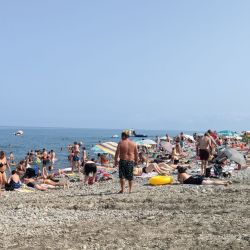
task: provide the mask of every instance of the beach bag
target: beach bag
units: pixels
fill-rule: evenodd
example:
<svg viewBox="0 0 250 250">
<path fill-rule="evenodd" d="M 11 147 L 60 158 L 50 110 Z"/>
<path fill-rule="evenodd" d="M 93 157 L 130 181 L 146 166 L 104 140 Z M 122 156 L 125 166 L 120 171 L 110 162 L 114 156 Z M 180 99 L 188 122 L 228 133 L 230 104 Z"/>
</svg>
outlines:
<svg viewBox="0 0 250 250">
<path fill-rule="evenodd" d="M 5 185 L 5 190 L 8 191 L 14 191 L 14 188 L 11 184 L 7 183 Z"/>
<path fill-rule="evenodd" d="M 211 177 L 211 168 L 206 168 L 205 177 L 207 178 Z"/>
<path fill-rule="evenodd" d="M 38 166 L 34 166 L 33 168 L 35 172 L 35 176 L 38 176 L 39 172 L 39 167 Z"/>
<path fill-rule="evenodd" d="M 32 178 L 36 176 L 35 170 L 32 168 L 28 168 L 25 173 L 24 178 Z"/>
</svg>

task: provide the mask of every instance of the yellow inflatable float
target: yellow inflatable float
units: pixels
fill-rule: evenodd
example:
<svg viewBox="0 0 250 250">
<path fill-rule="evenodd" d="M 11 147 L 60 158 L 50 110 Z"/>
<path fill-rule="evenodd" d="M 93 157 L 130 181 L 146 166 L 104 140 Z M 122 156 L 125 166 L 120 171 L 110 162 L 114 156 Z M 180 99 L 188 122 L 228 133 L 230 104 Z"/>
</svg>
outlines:
<svg viewBox="0 0 250 250">
<path fill-rule="evenodd" d="M 154 185 L 163 185 L 172 184 L 173 182 L 173 177 L 171 176 L 153 176 L 155 177 L 151 177 L 149 180 L 149 184 Z"/>
</svg>

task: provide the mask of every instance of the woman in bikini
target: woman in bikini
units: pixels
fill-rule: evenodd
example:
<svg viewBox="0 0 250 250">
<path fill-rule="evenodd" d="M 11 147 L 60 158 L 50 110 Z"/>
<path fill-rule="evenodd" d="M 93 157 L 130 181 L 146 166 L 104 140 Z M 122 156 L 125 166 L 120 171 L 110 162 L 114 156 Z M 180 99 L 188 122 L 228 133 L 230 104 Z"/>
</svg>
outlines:
<svg viewBox="0 0 250 250">
<path fill-rule="evenodd" d="M 179 166 L 178 168 L 177 166 L 178 174 L 178 181 L 182 184 L 199 185 L 222 185 L 226 186 L 230 184 L 232 183 L 229 181 L 216 180 L 212 180 L 204 179 L 205 178 L 201 175 L 199 175 L 193 176 L 186 173 L 187 169 L 187 168 Z"/>
<path fill-rule="evenodd" d="M 5 153 L 2 151 L 0 151 L 0 191 L 1 189 L 1 188 L 5 187 L 6 182 L 7 184 L 7 178 L 6 171 L 7 167 L 10 171 L 10 168 L 7 161 Z"/>
</svg>

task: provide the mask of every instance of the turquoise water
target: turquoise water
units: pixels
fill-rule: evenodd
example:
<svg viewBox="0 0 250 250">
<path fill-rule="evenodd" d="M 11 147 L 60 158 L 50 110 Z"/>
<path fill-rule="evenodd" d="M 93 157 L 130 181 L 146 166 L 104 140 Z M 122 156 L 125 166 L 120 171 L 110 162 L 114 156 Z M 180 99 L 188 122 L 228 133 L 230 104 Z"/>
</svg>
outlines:
<svg viewBox="0 0 250 250">
<path fill-rule="evenodd" d="M 53 149 L 56 153 L 56 157 L 58 160 L 56 163 L 56 167 L 63 168 L 68 166 L 67 156 L 68 154 L 67 149 L 67 145 L 71 144 L 75 141 L 79 142 L 83 142 L 89 153 L 91 154 L 91 147 L 100 141 L 102 142 L 109 141 L 113 141 L 118 142 L 120 138 L 110 138 L 116 134 L 120 136 L 121 130 L 95 129 L 75 129 L 53 128 L 26 128 L 0 127 L 0 150 L 4 150 L 8 156 L 10 152 L 13 152 L 15 156 L 15 161 L 17 162 L 23 159 L 29 150 L 33 150 L 47 148 L 45 149 L 49 150 Z M 167 133 L 165 131 L 136 130 L 138 134 L 147 134 L 151 138 L 155 138 L 155 136 L 163 136 Z M 14 136 L 13 133 L 21 128 L 24 132 L 24 136 Z M 178 134 L 181 131 L 167 131 L 169 135 L 173 136 Z M 187 132 L 190 134 L 193 132 Z M 61 152 L 61 148 L 63 149 Z"/>
</svg>

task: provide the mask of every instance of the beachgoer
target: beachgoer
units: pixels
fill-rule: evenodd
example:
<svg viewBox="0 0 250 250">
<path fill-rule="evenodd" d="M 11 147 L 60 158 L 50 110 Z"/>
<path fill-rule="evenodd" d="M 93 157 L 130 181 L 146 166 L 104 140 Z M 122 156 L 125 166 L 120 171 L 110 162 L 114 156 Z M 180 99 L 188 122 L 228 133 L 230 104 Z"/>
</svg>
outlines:
<svg viewBox="0 0 250 250">
<path fill-rule="evenodd" d="M 25 184 L 29 187 L 34 188 L 41 191 L 46 191 L 47 189 L 48 188 L 41 185 L 43 183 L 40 181 L 38 181 L 33 178 L 24 178 L 23 180 Z"/>
<path fill-rule="evenodd" d="M 155 172 L 159 174 L 160 175 L 169 175 L 175 170 L 177 166 L 176 165 L 172 166 L 165 163 L 158 163 L 160 164 L 155 163 L 151 163 L 147 166 L 141 167 L 135 167 L 134 170 L 134 176 L 140 176 L 144 173 L 147 174 L 153 172 Z"/>
<path fill-rule="evenodd" d="M 7 168 L 8 168 L 10 172 L 10 168 L 7 161 L 4 151 L 0 151 L 0 191 L 2 187 L 4 187 L 7 182 L 7 177 L 6 172 Z"/>
<path fill-rule="evenodd" d="M 205 178 L 201 175 L 199 175 L 193 176 L 186 173 L 187 169 L 184 167 L 179 166 L 177 169 L 178 169 L 178 181 L 182 184 L 200 185 L 222 185 L 226 186 L 232 183 L 229 181 L 215 180 L 211 180 L 203 179 Z"/>
<path fill-rule="evenodd" d="M 180 159 L 184 157 L 184 155 L 182 149 L 180 145 L 180 143 L 176 143 L 172 150 L 172 160 L 175 165 L 177 165 L 178 164 Z"/>
<path fill-rule="evenodd" d="M 14 166 L 15 164 L 15 158 L 13 152 L 10 152 L 9 159 L 9 161 L 10 165 Z"/>
<path fill-rule="evenodd" d="M 118 166 L 118 162 L 119 164 L 119 174 L 121 189 L 119 193 L 124 193 L 125 179 L 128 180 L 129 186 L 129 192 L 130 194 L 132 190 L 133 176 L 133 169 L 136 164 L 137 166 L 138 160 L 138 154 L 137 145 L 133 142 L 128 139 L 129 138 L 129 134 L 125 132 L 122 132 L 121 138 L 122 138 L 118 145 L 115 156 L 115 166 Z"/>
<path fill-rule="evenodd" d="M 148 157 L 146 157 L 144 152 L 139 152 L 138 157 L 138 164 L 143 165 L 141 166 L 147 165 L 148 161 L 149 162 L 147 158 Z"/>
<path fill-rule="evenodd" d="M 50 153 L 51 159 L 50 160 L 52 165 L 54 165 L 55 164 L 56 156 L 56 155 L 53 149 L 52 151 L 51 149 Z"/>
<path fill-rule="evenodd" d="M 12 174 L 9 179 L 8 182 L 8 183 L 12 189 L 19 189 L 21 187 L 21 183 L 20 178 L 17 171 L 15 169 L 14 171 L 13 169 Z"/>
<path fill-rule="evenodd" d="M 92 179 L 91 184 L 94 184 L 96 179 L 97 167 L 95 162 L 94 159 L 91 159 L 91 161 L 87 161 L 84 166 L 83 172 L 85 177 L 84 180 L 84 184 L 88 184 L 89 182 L 89 175 L 92 174 Z"/>
<path fill-rule="evenodd" d="M 85 147 L 82 147 L 82 155 L 81 162 L 81 166 L 84 167 L 85 163 L 87 160 L 87 152 Z"/>
<path fill-rule="evenodd" d="M 167 134 L 166 135 L 166 142 L 170 142 L 171 140 L 170 136 Z"/>
<path fill-rule="evenodd" d="M 44 150 L 43 148 L 42 157 L 42 166 L 43 168 L 47 166 L 48 165 L 50 161 L 48 153 L 45 148 Z"/>
<path fill-rule="evenodd" d="M 100 160 L 100 162 L 102 166 L 106 166 L 106 168 L 109 164 L 109 161 L 105 155 L 104 154 L 100 154 L 99 152 L 98 156 Z"/>
<path fill-rule="evenodd" d="M 207 166 L 208 165 L 208 161 L 210 156 L 211 148 L 211 140 L 208 134 L 209 133 L 205 133 L 203 137 L 201 138 L 200 139 L 198 143 L 199 153 L 200 158 L 201 162 L 201 175 L 205 175 Z"/>
<path fill-rule="evenodd" d="M 21 161 L 20 161 L 16 168 L 17 173 L 21 176 L 25 174 L 26 170 L 25 164 L 26 165 L 24 160 L 23 160 Z"/>
<path fill-rule="evenodd" d="M 73 159 L 72 166 L 72 171 L 73 173 L 75 168 L 78 169 L 78 173 L 80 174 L 80 156 L 79 158 L 80 151 L 80 147 L 78 143 L 76 142 L 74 142 L 73 151 L 72 150 L 73 154 L 73 158 L 72 161 Z"/>
<path fill-rule="evenodd" d="M 48 166 L 48 170 L 45 168 L 43 169 L 42 176 L 44 179 L 49 179 L 54 180 L 54 178 L 61 176 L 65 177 L 64 176 L 66 175 L 65 171 L 61 169 L 57 169 L 56 171 L 53 171 L 53 166 Z"/>
<path fill-rule="evenodd" d="M 184 134 L 182 131 L 179 136 L 180 140 L 180 147 L 183 148 L 184 147 L 184 143 L 185 137 L 184 139 Z"/>
</svg>

